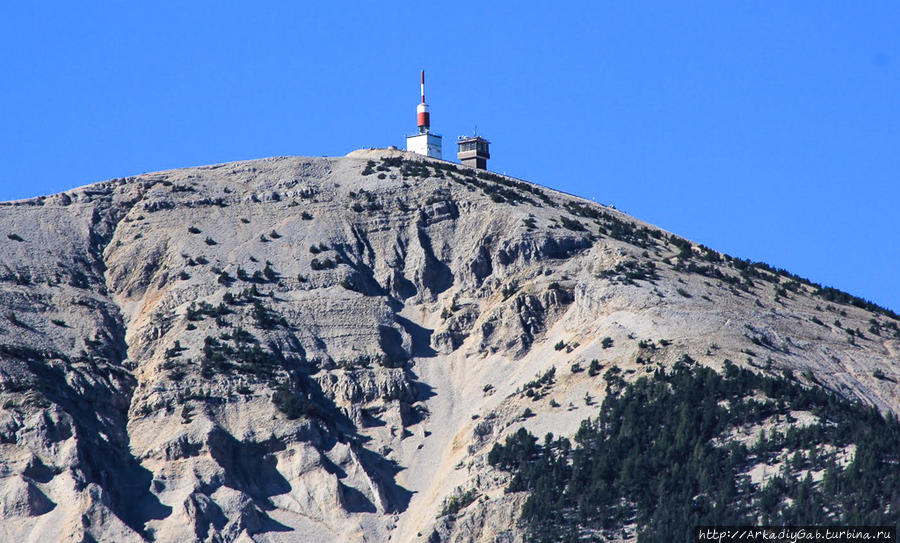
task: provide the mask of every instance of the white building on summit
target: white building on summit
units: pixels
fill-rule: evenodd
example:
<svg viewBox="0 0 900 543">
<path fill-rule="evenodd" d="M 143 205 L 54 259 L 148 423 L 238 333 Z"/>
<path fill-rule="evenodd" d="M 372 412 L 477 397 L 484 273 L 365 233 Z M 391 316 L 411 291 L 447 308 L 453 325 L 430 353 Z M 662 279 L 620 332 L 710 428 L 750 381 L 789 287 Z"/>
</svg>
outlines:
<svg viewBox="0 0 900 543">
<path fill-rule="evenodd" d="M 442 159 L 442 136 L 430 132 L 430 113 L 429 108 L 425 100 L 425 77 L 424 69 L 421 73 L 421 102 L 417 107 L 417 121 L 418 133 L 407 137 L 407 151 L 434 158 Z"/>
</svg>

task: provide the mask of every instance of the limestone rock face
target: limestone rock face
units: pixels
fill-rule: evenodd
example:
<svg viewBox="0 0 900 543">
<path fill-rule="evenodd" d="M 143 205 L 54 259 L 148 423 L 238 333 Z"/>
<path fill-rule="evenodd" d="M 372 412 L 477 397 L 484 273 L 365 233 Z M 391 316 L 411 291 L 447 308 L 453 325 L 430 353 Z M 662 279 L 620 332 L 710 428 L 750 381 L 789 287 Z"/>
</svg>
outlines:
<svg viewBox="0 0 900 543">
<path fill-rule="evenodd" d="M 789 369 L 799 379 L 898 414 L 900 332 L 894 317 L 867 304 L 829 298 L 808 282 L 706 249 L 600 205 L 524 182 L 396 151 L 368 150 L 337 158 L 282 157 L 169 171 L 104 182 L 49 196 L 0 205 L 0 540 L 174 542 L 523 541 L 518 519 L 525 494 L 503 492 L 509 477 L 485 462 L 492 444 L 523 426 L 535 434 L 572 435 L 582 419 L 595 415 L 604 387 L 603 378 L 584 371 L 594 359 L 632 379 L 686 355 L 716 368 L 726 359 L 776 374 Z M 556 367 L 555 382 L 546 396 L 527 396 L 524 384 Z M 477 497 L 453 512 L 445 504 L 469 490 Z"/>
</svg>

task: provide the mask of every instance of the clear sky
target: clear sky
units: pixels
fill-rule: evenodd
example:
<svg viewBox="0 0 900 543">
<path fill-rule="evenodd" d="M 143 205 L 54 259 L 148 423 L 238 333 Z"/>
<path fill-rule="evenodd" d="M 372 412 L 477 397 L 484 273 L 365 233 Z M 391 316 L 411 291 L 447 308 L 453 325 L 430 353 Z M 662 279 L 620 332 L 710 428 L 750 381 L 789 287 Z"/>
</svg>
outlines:
<svg viewBox="0 0 900 543">
<path fill-rule="evenodd" d="M 734 256 L 763 261 L 900 311 L 900 151 L 900 2 L 713 1 L 677 2 L 321 2 L 41 2 L 7 2 L 0 11 L 0 201 L 51 193 L 100 180 L 163 169 L 278 155 L 341 155 L 360 147 L 404 146 L 404 135 L 414 131 L 419 69 L 426 69 L 433 128 L 445 136 L 445 158 L 455 158 L 454 137 L 475 130 L 492 141 L 491 169 L 610 204 L 635 216 Z"/>
</svg>

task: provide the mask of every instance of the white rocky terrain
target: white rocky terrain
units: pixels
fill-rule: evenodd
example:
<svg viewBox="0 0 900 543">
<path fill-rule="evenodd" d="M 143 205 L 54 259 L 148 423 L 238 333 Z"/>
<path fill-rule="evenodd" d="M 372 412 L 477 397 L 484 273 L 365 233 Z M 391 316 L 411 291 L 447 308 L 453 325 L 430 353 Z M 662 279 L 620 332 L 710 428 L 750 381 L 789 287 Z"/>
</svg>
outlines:
<svg viewBox="0 0 900 543">
<path fill-rule="evenodd" d="M 491 445 L 523 426 L 535 434 L 574 435 L 582 420 L 595 415 L 606 390 L 602 371 L 616 365 L 628 381 L 688 355 L 701 364 L 720 369 L 725 359 L 770 375 L 789 373 L 801 384 L 816 386 L 900 414 L 900 330 L 889 311 L 769 268 L 722 255 L 598 204 L 538 186 L 396 151 L 366 149 L 341 158 L 282 157 L 168 171 L 112 180 L 50 196 L 0 204 L 0 541 L 188 542 L 522 541 L 518 520 L 525 492 L 503 492 L 510 475 L 487 464 Z M 537 395 L 527 384 L 552 368 L 556 378 Z"/>
</svg>

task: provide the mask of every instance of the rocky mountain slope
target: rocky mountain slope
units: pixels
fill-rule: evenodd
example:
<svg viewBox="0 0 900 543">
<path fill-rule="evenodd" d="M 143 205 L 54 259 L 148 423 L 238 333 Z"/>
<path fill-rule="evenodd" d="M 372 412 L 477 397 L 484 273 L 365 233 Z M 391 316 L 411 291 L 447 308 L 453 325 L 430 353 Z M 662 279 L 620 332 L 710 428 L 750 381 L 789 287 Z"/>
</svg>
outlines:
<svg viewBox="0 0 900 543">
<path fill-rule="evenodd" d="M 518 520 L 528 492 L 505 492 L 511 474 L 487 462 L 492 446 L 523 428 L 537 435 L 573 436 L 582 420 L 596 415 L 612 369 L 629 382 L 686 358 L 719 371 L 727 359 L 765 375 L 787 375 L 801 386 L 821 387 L 889 413 L 900 413 L 898 316 L 858 298 L 815 285 L 780 270 L 722 255 L 598 204 L 517 180 L 394 151 L 369 149 L 340 158 L 283 157 L 161 172 L 99 183 L 52 196 L 0 204 L 0 539 L 24 541 L 522 541 L 526 534 Z"/>
</svg>

